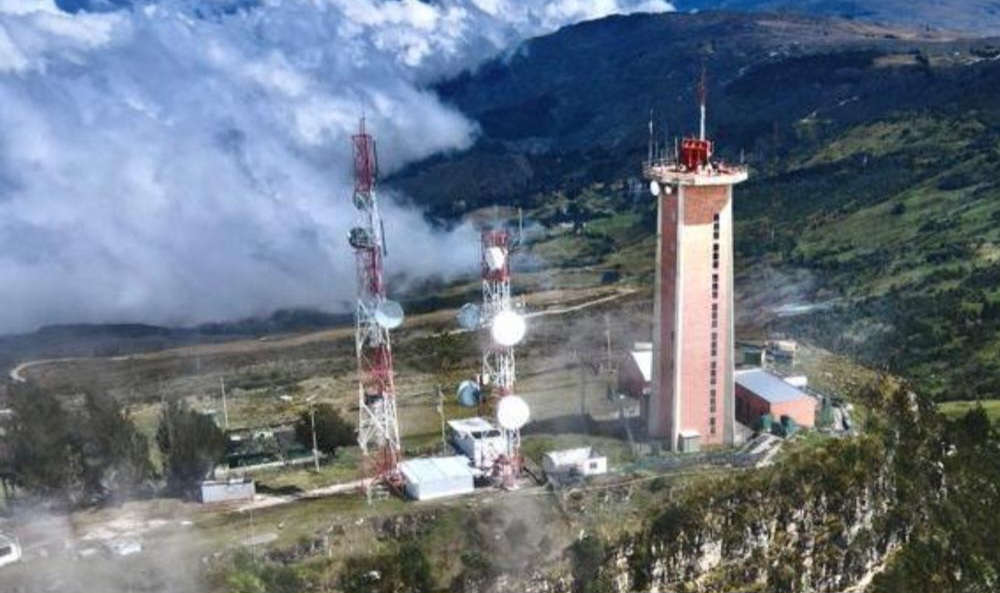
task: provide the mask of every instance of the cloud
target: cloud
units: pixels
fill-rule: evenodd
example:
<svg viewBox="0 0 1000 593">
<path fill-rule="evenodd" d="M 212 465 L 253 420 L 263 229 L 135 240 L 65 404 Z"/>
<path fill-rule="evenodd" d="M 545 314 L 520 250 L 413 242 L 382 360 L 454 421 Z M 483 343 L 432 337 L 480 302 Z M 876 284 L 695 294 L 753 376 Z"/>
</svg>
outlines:
<svg viewBox="0 0 1000 593">
<path fill-rule="evenodd" d="M 417 0 L 169 0 L 131 3 L 118 0 L 0 0 L 0 332 L 24 331 L 48 323 L 124 321 L 181 324 L 246 317 L 285 307 L 334 308 L 354 295 L 353 259 L 344 239 L 352 221 L 348 138 L 363 110 L 377 138 L 384 172 L 433 154 L 467 147 L 475 140 L 476 124 L 442 103 L 424 85 L 467 69 L 522 39 L 577 21 L 632 10 L 668 10 L 667 3 L 623 0 L 485 0 L 425 2 Z M 470 228 L 447 233 L 430 228 L 418 214 L 383 197 L 390 246 L 389 272 L 418 277 L 473 269 L 476 244 Z"/>
</svg>

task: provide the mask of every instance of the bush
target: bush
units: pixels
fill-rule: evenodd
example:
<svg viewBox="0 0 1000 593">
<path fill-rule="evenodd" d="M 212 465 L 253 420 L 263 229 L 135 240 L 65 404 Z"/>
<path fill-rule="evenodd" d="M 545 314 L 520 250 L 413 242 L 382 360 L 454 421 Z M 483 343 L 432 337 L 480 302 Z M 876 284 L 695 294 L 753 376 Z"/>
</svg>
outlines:
<svg viewBox="0 0 1000 593">
<path fill-rule="evenodd" d="M 423 552 L 417 545 L 408 542 L 400 545 L 394 551 L 373 556 L 349 558 L 345 563 L 340 582 L 341 587 L 345 593 L 428 593 L 433 590 L 434 584 L 429 563 Z"/>
<path fill-rule="evenodd" d="M 578 540 L 569 548 L 574 583 L 574 591 L 578 593 L 601 593 L 612 591 L 606 579 L 601 578 L 600 569 L 604 563 L 607 552 L 605 545 L 599 537 L 592 535 L 588 535 Z"/>
</svg>

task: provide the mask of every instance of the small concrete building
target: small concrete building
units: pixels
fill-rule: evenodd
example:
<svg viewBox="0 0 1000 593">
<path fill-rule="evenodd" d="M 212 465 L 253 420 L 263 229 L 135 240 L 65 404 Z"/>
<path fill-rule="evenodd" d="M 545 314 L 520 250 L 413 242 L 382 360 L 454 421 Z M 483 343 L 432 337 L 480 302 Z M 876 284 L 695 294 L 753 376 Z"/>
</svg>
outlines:
<svg viewBox="0 0 1000 593">
<path fill-rule="evenodd" d="M 15 538 L 0 534 L 0 567 L 15 563 L 21 559 L 21 548 Z"/>
<path fill-rule="evenodd" d="M 794 420 L 797 425 L 812 428 L 815 424 L 817 401 L 801 389 L 791 384 L 776 374 L 758 368 L 736 371 L 736 419 L 748 426 L 753 426 L 762 415 L 769 414 L 776 420 L 786 415 Z"/>
<path fill-rule="evenodd" d="M 701 435 L 697 430 L 691 429 L 685 429 L 680 431 L 678 441 L 678 451 L 684 453 L 694 453 L 700 451 Z"/>
<path fill-rule="evenodd" d="M 202 503 L 206 504 L 219 503 L 253 501 L 255 494 L 255 484 L 253 480 L 242 478 L 235 478 L 227 480 L 207 480 L 202 482 L 200 498 Z"/>
<path fill-rule="evenodd" d="M 630 351 L 623 361 L 618 375 L 619 390 L 630 397 L 638 399 L 644 399 L 649 396 L 652 382 L 653 354 L 651 343 L 636 343 L 632 351 Z"/>
<path fill-rule="evenodd" d="M 407 495 L 415 500 L 429 500 L 470 493 L 474 491 L 474 470 L 469 464 L 469 460 L 462 456 L 451 456 L 434 458 L 421 458 L 404 461 L 398 465 L 403 476 Z"/>
<path fill-rule="evenodd" d="M 592 447 L 582 447 L 571 449 L 546 452 L 543 456 L 542 464 L 544 473 L 551 481 L 558 482 L 565 481 L 566 478 L 579 476 L 583 477 L 607 473 L 608 466 L 606 457 L 594 451 Z"/>
<path fill-rule="evenodd" d="M 766 344 L 766 351 L 769 356 L 776 360 L 790 362 L 794 360 L 798 346 L 797 342 L 790 340 L 769 340 Z"/>
<path fill-rule="evenodd" d="M 501 431 L 490 421 L 480 417 L 466 418 L 447 422 L 447 435 L 449 441 L 455 449 L 467 457 L 476 468 L 483 470 L 491 468 L 497 460 L 506 450 L 506 440 Z"/>
</svg>

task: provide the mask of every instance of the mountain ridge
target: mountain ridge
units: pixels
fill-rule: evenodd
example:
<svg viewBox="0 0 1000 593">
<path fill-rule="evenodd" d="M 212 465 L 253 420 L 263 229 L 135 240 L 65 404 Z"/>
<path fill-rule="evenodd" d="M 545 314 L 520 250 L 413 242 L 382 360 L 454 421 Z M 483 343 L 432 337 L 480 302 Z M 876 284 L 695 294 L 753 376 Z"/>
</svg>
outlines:
<svg viewBox="0 0 1000 593">
<path fill-rule="evenodd" d="M 578 25 L 528 43 L 527 49 L 438 87 L 440 93 L 482 126 L 482 136 L 472 149 L 411 166 L 388 180 L 436 218 L 452 220 L 493 203 L 520 205 L 549 225 L 572 219 L 576 228 L 623 213 L 633 216 L 632 237 L 651 237 L 652 200 L 643 200 L 638 171 L 648 149 L 646 125 L 650 106 L 655 106 L 660 146 L 671 146 L 673 137 L 693 129 L 696 119 L 694 88 L 702 62 L 709 73 L 709 133 L 727 160 L 745 157 L 753 173 L 736 200 L 737 250 L 744 271 L 762 265 L 795 275 L 802 271 L 816 278 L 816 289 L 839 304 L 831 310 L 779 320 L 767 329 L 808 338 L 908 376 L 921 389 L 940 400 L 991 397 L 1000 387 L 1000 343 L 987 337 L 1000 328 L 1000 296 L 985 279 L 998 277 L 995 202 L 1000 194 L 1000 110 L 994 101 L 1000 88 L 1000 44 L 994 39 L 966 39 L 833 18 L 714 13 L 619 17 Z M 588 239 L 591 256 L 604 257 L 615 273 L 647 274 L 651 254 L 611 241 L 614 251 L 599 255 L 608 238 L 598 232 Z M 744 273 L 743 296 L 758 289 Z"/>
</svg>

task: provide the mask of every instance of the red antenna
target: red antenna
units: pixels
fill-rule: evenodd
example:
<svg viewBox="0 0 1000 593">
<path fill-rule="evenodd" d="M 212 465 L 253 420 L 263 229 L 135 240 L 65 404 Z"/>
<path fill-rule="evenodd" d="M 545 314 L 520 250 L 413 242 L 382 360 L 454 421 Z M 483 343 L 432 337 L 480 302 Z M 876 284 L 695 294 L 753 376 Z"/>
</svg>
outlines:
<svg viewBox="0 0 1000 593">
<path fill-rule="evenodd" d="M 356 225 L 350 232 L 349 242 L 355 250 L 357 261 L 358 295 L 356 314 L 356 352 L 358 368 L 359 418 L 358 427 L 358 443 L 364 454 L 374 453 L 371 480 L 365 482 L 368 489 L 376 482 L 396 487 L 400 481 L 397 467 L 401 449 L 396 407 L 390 330 L 402 323 L 402 311 L 397 303 L 388 300 L 383 267 L 385 243 L 375 187 L 377 179 L 377 157 L 374 138 L 366 132 L 365 117 L 361 117 L 358 132 L 351 137 L 353 151 L 354 179 L 353 201 L 357 210 Z"/>
</svg>

